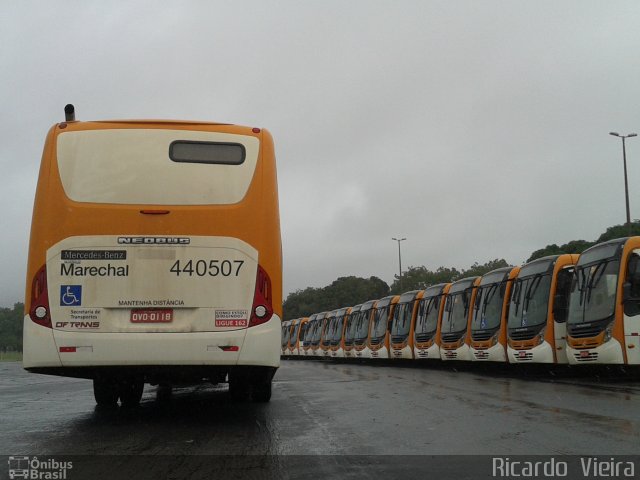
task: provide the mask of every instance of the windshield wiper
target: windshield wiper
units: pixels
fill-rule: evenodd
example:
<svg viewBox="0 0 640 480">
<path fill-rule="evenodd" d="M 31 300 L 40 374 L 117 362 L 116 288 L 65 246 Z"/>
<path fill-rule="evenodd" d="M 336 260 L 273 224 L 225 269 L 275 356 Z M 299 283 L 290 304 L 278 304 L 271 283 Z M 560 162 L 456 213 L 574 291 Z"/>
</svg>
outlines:
<svg viewBox="0 0 640 480">
<path fill-rule="evenodd" d="M 592 291 L 599 282 L 603 276 L 605 271 L 608 260 L 604 260 L 597 264 L 597 265 L 591 274 L 589 282 L 587 288 L 587 297 L 586 302 L 588 303 L 590 300 Z"/>
<path fill-rule="evenodd" d="M 483 304 L 482 313 L 484 314 L 486 307 L 490 302 L 497 291 L 498 289 L 498 284 L 493 284 L 489 289 L 486 295 L 485 296 Z"/>
<path fill-rule="evenodd" d="M 530 301 L 538 287 L 539 284 L 542 277 L 538 273 L 531 281 L 525 293 L 524 303 L 523 310 L 527 309 Z"/>
<path fill-rule="evenodd" d="M 514 290 L 512 294 L 512 298 L 514 299 L 515 309 L 514 314 L 517 318 L 520 301 L 520 292 L 522 284 L 522 280 L 518 279 L 515 284 L 514 286 Z"/>
</svg>

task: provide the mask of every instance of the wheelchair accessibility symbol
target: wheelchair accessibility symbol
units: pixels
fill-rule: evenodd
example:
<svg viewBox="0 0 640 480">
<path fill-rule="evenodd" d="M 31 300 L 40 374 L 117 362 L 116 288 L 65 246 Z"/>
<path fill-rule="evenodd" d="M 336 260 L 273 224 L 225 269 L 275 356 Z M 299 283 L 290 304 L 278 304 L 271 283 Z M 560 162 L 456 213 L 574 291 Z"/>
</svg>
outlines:
<svg viewBox="0 0 640 480">
<path fill-rule="evenodd" d="M 82 297 L 82 285 L 62 285 L 60 292 L 60 306 L 77 306 L 81 305 Z"/>
</svg>

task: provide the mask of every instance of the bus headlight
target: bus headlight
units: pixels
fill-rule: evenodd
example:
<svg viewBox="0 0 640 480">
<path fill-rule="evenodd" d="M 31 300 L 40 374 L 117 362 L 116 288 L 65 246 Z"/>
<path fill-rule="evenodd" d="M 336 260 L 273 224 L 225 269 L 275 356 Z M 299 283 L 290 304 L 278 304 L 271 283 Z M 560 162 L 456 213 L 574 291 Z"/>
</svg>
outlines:
<svg viewBox="0 0 640 480">
<path fill-rule="evenodd" d="M 490 346 L 494 346 L 498 343 L 498 339 L 500 332 L 500 330 L 499 330 L 491 337 L 491 341 Z"/>
<path fill-rule="evenodd" d="M 613 323 L 615 322 L 610 322 L 605 328 L 604 332 L 604 336 L 603 341 L 605 343 L 609 341 L 612 337 Z"/>
<path fill-rule="evenodd" d="M 543 343 L 544 343 L 546 330 L 546 326 L 542 328 L 538 334 L 538 343 L 539 345 Z"/>
</svg>

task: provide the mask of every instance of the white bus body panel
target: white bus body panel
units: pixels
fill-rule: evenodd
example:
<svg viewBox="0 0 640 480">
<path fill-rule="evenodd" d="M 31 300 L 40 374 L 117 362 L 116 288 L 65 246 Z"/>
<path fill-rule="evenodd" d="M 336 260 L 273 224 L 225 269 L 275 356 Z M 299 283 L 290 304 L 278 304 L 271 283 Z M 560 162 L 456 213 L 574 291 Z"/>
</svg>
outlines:
<svg viewBox="0 0 640 480">
<path fill-rule="evenodd" d="M 356 356 L 355 352 L 355 348 L 352 347 L 351 349 L 347 350 L 343 350 L 344 354 L 344 358 L 355 358 Z"/>
<path fill-rule="evenodd" d="M 399 359 L 413 359 L 413 353 L 411 347 L 408 345 L 401 349 L 396 349 L 392 347 L 392 358 Z"/>
<path fill-rule="evenodd" d="M 28 314 L 24 317 L 23 350 L 23 368 L 46 367 L 61 367 L 62 365 L 53 335 L 53 330 L 35 323 L 31 319 Z"/>
<path fill-rule="evenodd" d="M 382 346 L 380 349 L 376 350 L 370 350 L 370 354 L 371 358 L 384 359 L 388 359 L 389 357 L 389 352 L 386 346 Z"/>
<path fill-rule="evenodd" d="M 279 367 L 280 363 L 280 353 L 273 347 L 280 333 L 280 318 L 275 314 L 268 322 L 248 329 L 225 332 L 157 333 L 108 333 L 98 334 L 82 332 L 62 332 L 54 339 L 49 328 L 35 324 L 29 317 L 25 317 L 25 350 L 23 360 L 24 368 L 47 367 L 127 366 L 212 365 L 249 365 Z M 222 346 L 238 346 L 239 350 L 235 352 L 222 350 Z M 63 347 L 75 347 L 75 351 L 59 352 Z"/>
<path fill-rule="evenodd" d="M 554 354 L 552 346 L 546 341 L 530 349 L 522 350 L 515 350 L 508 346 L 507 348 L 507 352 L 509 363 L 554 363 Z"/>
<path fill-rule="evenodd" d="M 414 358 L 418 360 L 423 359 L 434 359 L 441 360 L 440 346 L 435 343 L 434 342 L 431 346 L 425 349 L 421 349 L 417 347 L 414 347 Z"/>
<path fill-rule="evenodd" d="M 334 358 L 343 358 L 345 357 L 345 353 L 341 346 L 339 348 L 335 350 L 331 350 L 331 357 Z"/>
<path fill-rule="evenodd" d="M 444 361 L 452 360 L 463 361 L 471 361 L 472 359 L 469 345 L 465 344 L 454 350 L 447 350 L 443 348 L 440 349 L 441 359 Z"/>
<path fill-rule="evenodd" d="M 554 338 L 556 349 L 556 363 L 561 364 L 568 364 L 567 352 L 566 350 L 567 346 L 567 342 L 566 338 L 567 334 L 567 330 L 566 323 L 559 323 L 554 321 Z"/>
<path fill-rule="evenodd" d="M 567 344 L 567 355 L 569 364 L 575 365 L 580 364 L 596 363 L 599 364 L 624 364 L 623 350 L 619 341 L 613 338 L 596 348 L 586 349 L 574 349 Z"/>
<path fill-rule="evenodd" d="M 355 350 L 355 354 L 356 358 L 365 359 L 371 358 L 371 352 L 368 346 L 366 346 L 361 350 Z"/>
<path fill-rule="evenodd" d="M 640 315 L 636 315 L 632 317 L 624 315 L 624 329 L 627 360 L 627 364 L 631 364 L 636 365 L 640 364 Z"/>
<path fill-rule="evenodd" d="M 489 348 L 488 349 L 480 350 L 470 347 L 471 357 L 472 361 L 484 361 L 503 362 L 507 362 L 507 358 L 505 346 L 500 343 L 496 343 L 496 344 Z"/>
</svg>

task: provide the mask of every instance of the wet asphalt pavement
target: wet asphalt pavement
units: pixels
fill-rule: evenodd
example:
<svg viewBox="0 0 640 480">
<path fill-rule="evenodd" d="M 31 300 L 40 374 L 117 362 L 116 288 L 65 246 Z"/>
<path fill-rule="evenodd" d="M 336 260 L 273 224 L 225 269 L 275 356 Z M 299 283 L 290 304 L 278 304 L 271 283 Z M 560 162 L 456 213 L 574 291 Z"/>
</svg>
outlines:
<svg viewBox="0 0 640 480">
<path fill-rule="evenodd" d="M 368 455 L 359 460 L 387 455 L 640 455 L 640 382 L 630 379 L 612 382 L 588 378 L 530 376 L 526 378 L 475 371 L 455 371 L 450 367 L 418 368 L 351 364 L 316 361 L 284 360 L 275 378 L 272 401 L 267 404 L 233 403 L 225 386 L 205 385 L 177 388 L 168 402 L 156 399 L 156 388 L 147 386 L 139 408 L 103 411 L 95 407 L 91 381 L 26 373 L 18 363 L 0 363 L 0 455 L 118 455 L 133 455 L 145 460 L 142 467 L 159 478 L 195 478 L 199 467 L 170 469 L 177 459 L 193 455 L 233 455 L 234 474 L 224 478 L 246 478 L 243 472 L 234 469 L 249 454 L 260 472 L 272 472 L 274 467 L 282 477 L 305 478 L 319 469 L 327 474 L 345 472 L 342 456 Z M 93 478 L 110 478 L 96 474 L 107 470 L 118 457 L 102 457 L 92 463 Z M 297 455 L 296 475 L 283 474 L 278 457 Z M 0 479 L 7 473 L 0 465 Z"/>
</svg>

